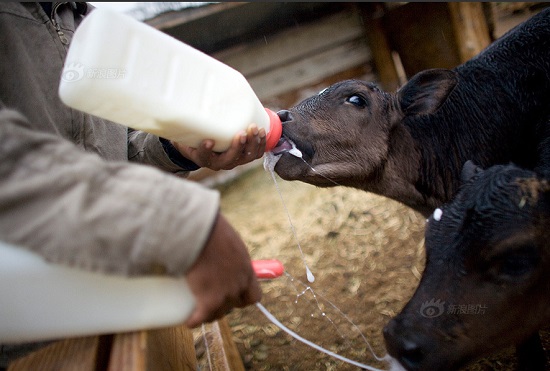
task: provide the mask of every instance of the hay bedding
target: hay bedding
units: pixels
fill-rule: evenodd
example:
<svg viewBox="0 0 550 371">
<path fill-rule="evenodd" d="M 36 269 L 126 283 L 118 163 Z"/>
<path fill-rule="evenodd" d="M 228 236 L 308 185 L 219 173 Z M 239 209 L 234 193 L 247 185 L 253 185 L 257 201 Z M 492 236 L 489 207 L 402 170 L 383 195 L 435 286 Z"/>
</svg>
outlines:
<svg viewBox="0 0 550 371">
<path fill-rule="evenodd" d="M 380 368 L 388 368 L 385 363 L 377 362 L 371 354 L 363 336 L 367 339 L 378 356 L 385 355 L 382 329 L 389 319 L 397 314 L 413 293 L 420 279 L 424 262 L 423 235 L 425 220 L 421 215 L 395 201 L 369 193 L 343 187 L 324 189 L 298 182 L 286 182 L 277 177 L 280 189 L 308 265 L 316 278 L 314 283 L 307 283 L 305 267 L 281 200 L 270 174 L 258 167 L 231 183 L 220 187 L 222 195 L 222 211 L 239 232 L 249 247 L 252 259 L 265 259 L 276 258 L 282 261 L 288 274 L 276 280 L 262 282 L 263 295 L 262 304 L 280 321 L 303 337 L 345 357 Z M 257 308 L 253 306 L 231 312 L 228 317 L 239 351 L 248 370 L 356 370 L 356 368 L 317 351 L 295 340 L 267 320 Z M 513 349 L 507 349 L 501 355 L 480 361 L 467 370 L 512 370 L 514 365 Z M 201 330 L 195 330 L 197 349 L 201 349 Z M 208 369 L 201 359 L 202 366 Z"/>
</svg>

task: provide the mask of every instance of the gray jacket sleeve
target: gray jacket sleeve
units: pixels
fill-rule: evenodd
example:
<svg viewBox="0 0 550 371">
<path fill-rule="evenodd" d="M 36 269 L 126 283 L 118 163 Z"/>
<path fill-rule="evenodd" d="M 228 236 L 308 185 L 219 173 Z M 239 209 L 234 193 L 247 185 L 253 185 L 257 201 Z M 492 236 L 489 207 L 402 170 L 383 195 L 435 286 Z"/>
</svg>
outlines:
<svg viewBox="0 0 550 371">
<path fill-rule="evenodd" d="M 164 149 L 158 137 L 152 134 L 140 131 L 128 130 L 128 160 L 133 162 L 152 165 L 164 171 L 172 173 L 182 177 L 188 177 L 189 171 L 198 169 L 198 166 L 186 169 L 182 168 L 172 161 Z M 188 163 L 195 165 L 189 160 L 187 160 Z"/>
<path fill-rule="evenodd" d="M 117 161 L 109 162 L 94 154 L 84 152 L 70 142 L 55 135 L 34 130 L 23 116 L 15 111 L 0 108 L 0 237 L 6 242 L 37 252 L 49 261 L 96 271 L 130 275 L 148 274 L 160 266 L 170 275 L 182 275 L 192 265 L 208 238 L 219 208 L 219 193 L 194 183 L 176 177 L 149 166 Z"/>
</svg>

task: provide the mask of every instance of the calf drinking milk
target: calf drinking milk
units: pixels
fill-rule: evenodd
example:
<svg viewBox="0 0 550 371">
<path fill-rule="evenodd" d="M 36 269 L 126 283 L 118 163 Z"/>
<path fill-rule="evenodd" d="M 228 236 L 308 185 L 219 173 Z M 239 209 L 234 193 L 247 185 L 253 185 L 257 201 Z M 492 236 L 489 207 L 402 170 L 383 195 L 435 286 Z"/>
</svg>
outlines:
<svg viewBox="0 0 550 371">
<path fill-rule="evenodd" d="M 383 329 L 388 352 L 409 370 L 455 370 L 477 358 L 511 345 L 517 345 L 520 370 L 544 370 L 546 364 L 544 351 L 541 346 L 538 330 L 550 323 L 550 182 L 529 170 L 521 169 L 513 165 L 496 165 L 484 171 L 468 172 L 468 162 L 464 171 L 474 175 L 457 194 L 454 200 L 438 209 L 428 221 L 426 231 L 426 265 L 420 284 L 412 298 L 397 317 Z"/>
<path fill-rule="evenodd" d="M 550 114 L 550 7 L 507 33 L 474 58 L 452 70 L 435 69 L 421 72 L 412 77 L 409 82 L 393 94 L 382 91 L 372 83 L 356 80 L 347 80 L 334 84 L 317 95 L 309 98 L 287 111 L 279 111 L 283 124 L 283 138 L 272 154 L 281 155 L 274 168 L 278 175 L 287 180 L 298 180 L 320 186 L 344 185 L 361 189 L 395 199 L 427 215 L 436 207 L 450 200 L 459 187 L 460 169 L 468 159 L 483 167 L 511 161 L 526 168 L 535 168 L 539 157 L 537 145 L 548 129 L 544 125 Z M 301 152 L 303 159 L 284 152 L 291 148 L 292 141 Z"/>
</svg>

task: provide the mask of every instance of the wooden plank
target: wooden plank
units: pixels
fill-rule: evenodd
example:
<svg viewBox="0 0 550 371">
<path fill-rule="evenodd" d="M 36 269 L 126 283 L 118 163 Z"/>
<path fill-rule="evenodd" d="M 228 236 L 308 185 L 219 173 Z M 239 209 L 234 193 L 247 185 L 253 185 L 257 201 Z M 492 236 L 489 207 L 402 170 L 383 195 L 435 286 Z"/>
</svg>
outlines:
<svg viewBox="0 0 550 371">
<path fill-rule="evenodd" d="M 147 370 L 152 371 L 178 371 L 197 370 L 197 364 L 192 331 L 183 325 L 173 327 L 151 330 L 147 331 Z"/>
<path fill-rule="evenodd" d="M 186 11 L 170 11 L 159 14 L 153 18 L 143 21 L 147 24 L 163 31 L 179 26 L 179 25 L 225 11 L 230 8 L 241 6 L 246 4 L 246 2 L 224 2 L 216 4 L 211 4 L 208 6 L 191 7 L 184 10 Z"/>
<path fill-rule="evenodd" d="M 147 335 L 146 331 L 135 331 L 137 332 L 124 333 L 118 334 L 114 336 L 108 367 L 108 371 L 145 371 L 146 367 L 147 353 L 146 344 L 147 346 Z"/>
<path fill-rule="evenodd" d="M 451 19 L 459 53 L 461 62 L 465 62 L 481 52 L 487 46 L 491 43 L 491 38 L 484 11 L 481 3 L 477 2 L 448 2 Z"/>
<path fill-rule="evenodd" d="M 370 62 L 369 64 L 357 66 L 327 77 L 323 78 L 314 84 L 292 90 L 276 96 L 270 99 L 262 101 L 266 107 L 272 108 L 276 111 L 282 109 L 287 109 L 295 105 L 303 100 L 316 94 L 323 89 L 337 82 L 349 79 L 359 79 L 376 83 L 379 82 L 378 76 L 374 73 L 372 64 Z"/>
<path fill-rule="evenodd" d="M 56 342 L 26 356 L 16 360 L 9 365 L 8 371 L 72 371 L 76 370 L 83 371 L 96 371 L 97 356 L 100 342 L 98 336 L 86 337 L 64 340 Z"/>
<path fill-rule="evenodd" d="M 298 60 L 305 59 L 309 56 L 359 38 L 363 37 L 363 28 L 357 12 L 346 11 L 321 20 L 315 23 L 283 31 L 266 39 L 260 39 L 254 42 L 246 43 L 234 48 L 228 49 L 212 55 L 217 59 L 235 68 L 248 78 L 252 77 L 258 74 Z"/>
<path fill-rule="evenodd" d="M 365 40 L 358 39 L 325 51 L 306 59 L 302 59 L 287 65 L 282 65 L 278 68 L 267 73 L 253 77 L 248 80 L 253 89 L 261 100 L 268 99 L 274 96 L 299 88 L 312 84 L 326 77 L 359 65 L 369 63 L 371 58 L 370 49 Z"/>
<path fill-rule="evenodd" d="M 119 334 L 115 335 L 109 362 L 108 371 L 185 371 L 197 369 L 196 355 L 192 333 L 187 327 L 182 325 L 173 327 Z"/>
<path fill-rule="evenodd" d="M 56 342 L 11 363 L 7 371 L 100 371 L 104 370 L 113 371 L 193 371 L 197 370 L 197 362 L 194 341 L 192 331 L 183 325 L 173 327 L 124 333 L 114 335 L 94 336 L 63 340 Z M 215 322 L 205 325 L 206 331 L 205 337 L 208 341 L 208 349 L 212 370 L 239 371 L 244 371 L 244 366 L 237 348 L 233 340 L 231 329 L 225 318 Z"/>
</svg>

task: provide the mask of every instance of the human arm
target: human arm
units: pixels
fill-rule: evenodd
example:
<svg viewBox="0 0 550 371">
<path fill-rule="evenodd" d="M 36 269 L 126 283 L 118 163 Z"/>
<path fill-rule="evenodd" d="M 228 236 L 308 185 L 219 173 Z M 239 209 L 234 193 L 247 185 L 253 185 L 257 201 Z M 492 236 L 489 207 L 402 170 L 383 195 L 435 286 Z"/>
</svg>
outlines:
<svg viewBox="0 0 550 371">
<path fill-rule="evenodd" d="M 244 243 L 219 214 L 219 196 L 216 192 L 149 167 L 121 162 L 106 162 L 96 155 L 84 152 L 69 142 L 54 135 L 35 130 L 25 118 L 14 111 L 0 110 L 0 237 L 6 242 L 34 251 L 51 262 L 107 273 L 135 276 L 156 273 L 159 267 L 169 275 L 180 276 L 188 273 L 191 289 L 197 296 L 198 321 L 216 318 L 220 312 L 232 307 L 245 305 L 260 297 Z M 231 268 L 219 267 L 209 258 L 226 256 L 230 252 L 234 256 Z M 219 283 L 200 286 L 205 280 L 194 279 L 208 274 Z M 210 297 L 215 297 L 217 301 L 204 303 Z"/>
<path fill-rule="evenodd" d="M 84 152 L 70 142 L 51 134 L 36 130 L 33 124 L 14 111 L 2 110 L 0 130 L 0 233 L 6 241 L 38 252 L 48 260 L 92 270 L 129 275 L 148 274 L 152 265 L 162 265 L 168 274 L 181 275 L 190 267 L 207 239 L 219 208 L 219 194 L 192 182 L 182 180 L 153 168 L 120 161 L 106 161 L 94 154 Z"/>
<path fill-rule="evenodd" d="M 252 268 L 246 247 L 238 234 L 223 216 L 219 214 L 207 243 L 192 267 L 188 270 L 186 277 L 192 291 L 197 300 L 197 305 L 193 313 L 185 323 L 190 327 L 196 327 L 204 322 L 209 322 L 222 317 L 233 307 L 243 307 L 260 301 L 261 295 L 261 290 Z"/>
</svg>

